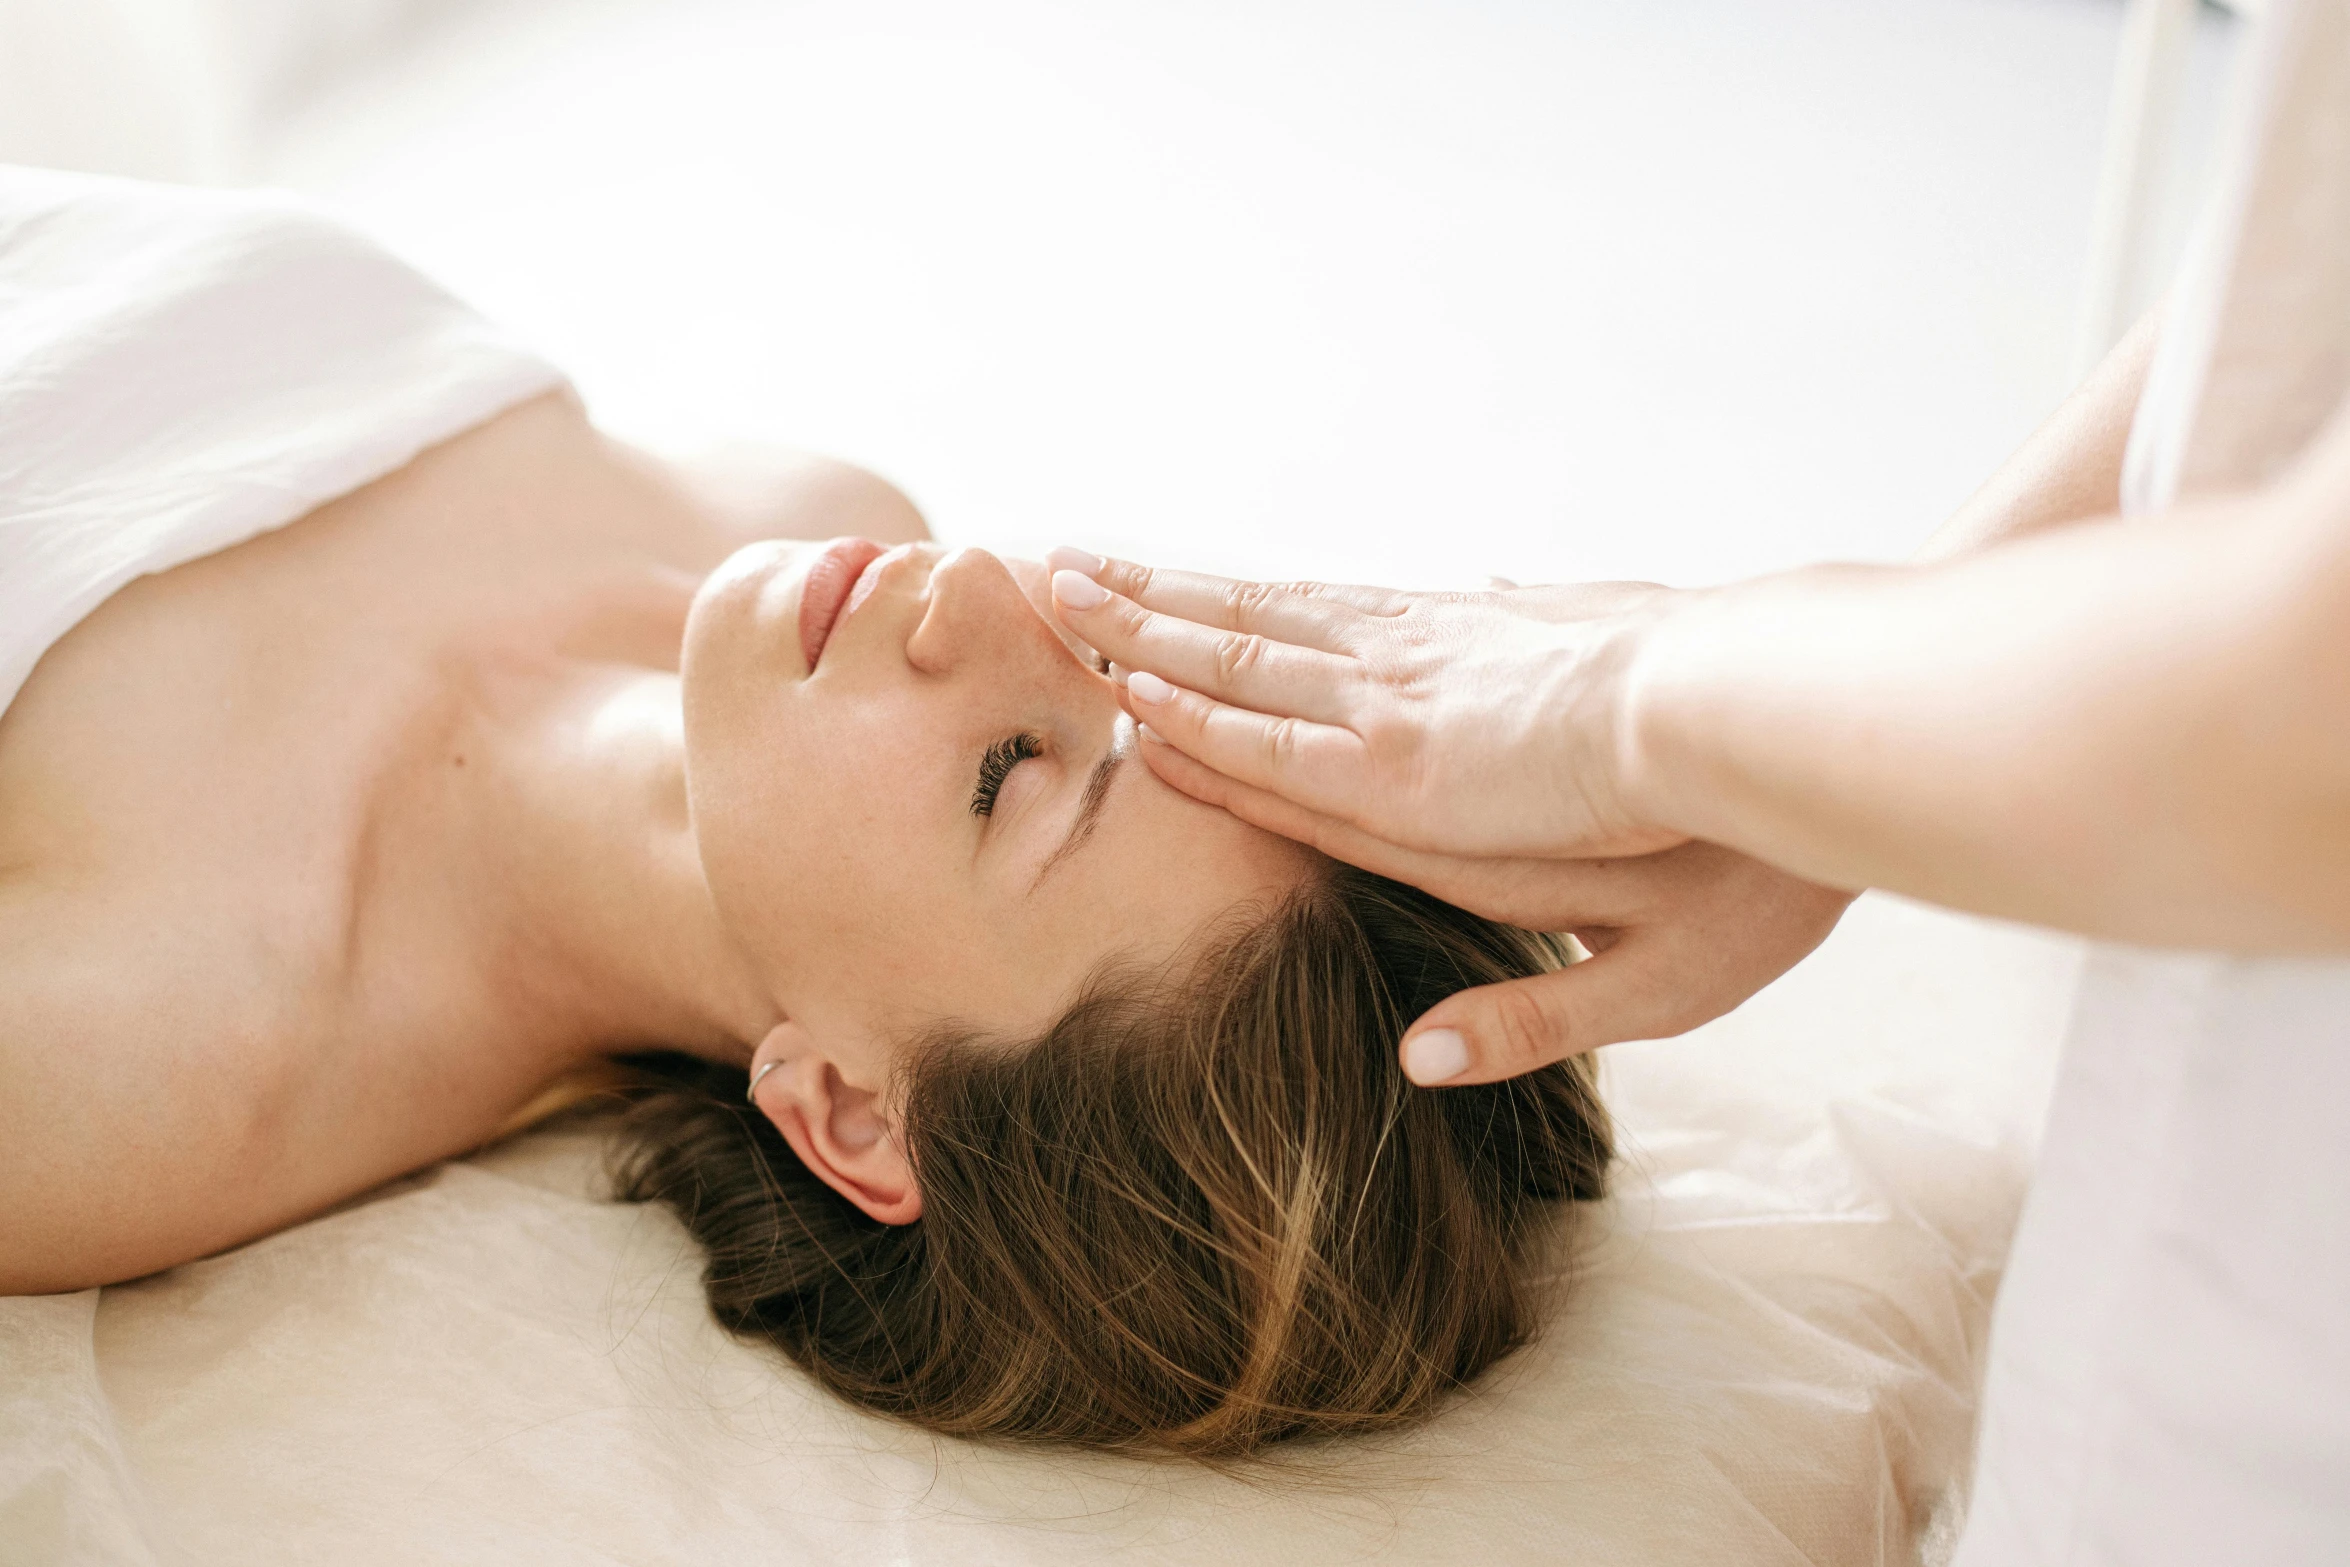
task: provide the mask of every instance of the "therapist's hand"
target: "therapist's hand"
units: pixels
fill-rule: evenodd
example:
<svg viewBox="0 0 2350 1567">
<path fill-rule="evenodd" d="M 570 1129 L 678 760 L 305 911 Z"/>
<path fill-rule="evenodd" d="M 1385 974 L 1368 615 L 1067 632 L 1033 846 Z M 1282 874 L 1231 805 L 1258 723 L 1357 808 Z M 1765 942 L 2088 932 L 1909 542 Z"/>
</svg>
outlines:
<svg viewBox="0 0 2350 1567">
<path fill-rule="evenodd" d="M 1168 745 L 1228 778 L 1407 850 L 1473 857 L 1634 855 L 1671 847 L 1683 836 L 1643 815 L 1626 788 L 1619 723 L 1626 669 L 1641 629 L 1674 594 L 1649 584 L 1597 584 L 1466 593 L 1413 593 L 1323 584 L 1249 584 L 1054 551 L 1054 608 L 1066 628 L 1126 672 L 1129 711 Z"/>
<path fill-rule="evenodd" d="M 1470 858 L 1407 849 L 1215 772 L 1167 744 L 1143 739 L 1140 755 L 1161 778 L 1192 796 L 1351 864 L 1411 884 L 1481 916 L 1532 929 L 1574 934 L 1595 956 L 1550 974 L 1457 992 L 1410 1026 L 1399 1048 L 1406 1074 L 1425 1086 L 1473 1084 L 1507 1078 L 1608 1043 L 1674 1036 L 1731 1010 L 1813 950 L 1834 926 L 1853 895 L 1800 880 L 1737 852 L 1699 841 L 1638 857 L 1598 859 Z"/>
</svg>

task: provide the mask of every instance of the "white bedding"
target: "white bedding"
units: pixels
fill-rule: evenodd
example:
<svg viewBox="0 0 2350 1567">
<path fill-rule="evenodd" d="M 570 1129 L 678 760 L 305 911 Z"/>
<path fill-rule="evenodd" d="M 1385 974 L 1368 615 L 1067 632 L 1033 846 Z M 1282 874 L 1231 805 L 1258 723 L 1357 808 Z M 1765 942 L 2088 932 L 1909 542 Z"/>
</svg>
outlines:
<svg viewBox="0 0 2350 1567">
<path fill-rule="evenodd" d="M 1980 1346 L 2074 969 L 2069 945 L 1869 899 L 1819 956 L 1743 1012 L 1688 1041 L 1614 1051 L 1605 1075 L 1628 1155 L 1542 1340 L 1422 1431 L 1238 1472 L 971 1448 L 851 1413 L 707 1319 L 691 1245 L 668 1215 L 600 1200 L 595 1123 L 548 1129 L 397 1184 L 280 1236 L 124 1288 L 0 1302 L 0 1562 L 831 1562 L 972 1564 L 1130 1559 L 1292 1567 L 1347 1561 L 1899 1564 L 1941 1550 L 1959 1515 Z M 0 700 L 53 636 L 122 581 L 280 523 L 558 377 L 404 267 L 277 204 L 24 175 L 0 180 L 0 286 L 18 305 L 0 324 L 0 514 Z"/>
<path fill-rule="evenodd" d="M 1870 897 L 1814 959 L 1734 1016 L 1684 1041 L 1613 1050 L 1605 1074 L 1628 1148 L 1618 1190 L 1544 1338 L 1430 1425 L 1396 1441 L 1320 1449 L 1293 1469 L 1239 1472 L 972 1448 L 850 1413 L 774 1358 L 727 1339 L 703 1312 L 691 1245 L 667 1214 L 597 1200 L 593 1123 L 545 1130 L 402 1182 L 286 1234 L 130 1286 L 0 1303 L 0 1560 L 237 1563 L 1071 1563 L 1119 1560 L 1298 1566 L 1337 1562 L 1879 1564 L 1939 1559 L 1958 1521 L 1981 1346 L 2078 960 L 2071 944 Z"/>
<path fill-rule="evenodd" d="M 211 191 L 0 165 L 0 711 L 5 711 L 43 653 L 121 586 L 285 525 L 524 399 L 565 384 L 560 373 L 375 243 L 279 194 Z"/>
</svg>

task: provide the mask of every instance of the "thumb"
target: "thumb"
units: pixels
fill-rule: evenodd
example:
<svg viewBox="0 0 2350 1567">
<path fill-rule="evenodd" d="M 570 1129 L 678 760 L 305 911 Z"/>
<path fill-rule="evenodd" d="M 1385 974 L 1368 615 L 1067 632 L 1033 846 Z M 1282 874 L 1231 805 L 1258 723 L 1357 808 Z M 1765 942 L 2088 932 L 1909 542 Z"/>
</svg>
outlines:
<svg viewBox="0 0 2350 1567">
<path fill-rule="evenodd" d="M 1422 1087 L 1463 1086 L 1508 1079 L 1612 1042 L 1667 1037 L 1697 1022 L 1658 961 L 1668 944 L 1644 940 L 1634 931 L 1602 954 L 1552 972 L 1458 992 L 1424 1014 L 1407 1031 L 1398 1050 L 1406 1077 Z"/>
</svg>

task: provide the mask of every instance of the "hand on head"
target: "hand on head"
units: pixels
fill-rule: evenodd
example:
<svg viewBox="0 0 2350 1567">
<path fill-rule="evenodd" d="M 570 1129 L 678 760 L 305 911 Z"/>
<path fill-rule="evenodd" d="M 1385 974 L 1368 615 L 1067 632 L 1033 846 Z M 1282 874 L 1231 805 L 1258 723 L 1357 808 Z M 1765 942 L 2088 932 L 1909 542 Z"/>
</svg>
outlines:
<svg viewBox="0 0 2350 1567">
<path fill-rule="evenodd" d="M 1671 846 L 1682 835 L 1638 818 L 1612 751 L 1622 664 L 1648 605 L 1671 594 L 1649 584 L 1606 584 L 1461 593 L 1416 593 L 1314 583 L 1266 585 L 1160 570 L 1058 550 L 1051 560 L 1056 610 L 1069 629 L 1122 669 L 1150 677 L 1128 685 L 1130 711 L 1164 741 L 1219 772 L 1402 847 L 1447 854 L 1554 856 L 1639 853 Z"/>
<path fill-rule="evenodd" d="M 1401 1045 L 1406 1072 L 1422 1084 L 1492 1082 L 1606 1043 L 1678 1034 L 1734 1007 L 1818 945 L 1851 897 L 1641 818 L 1614 750 L 1621 675 L 1642 620 L 1671 590 L 1620 583 L 1433 595 L 1316 584 L 1266 585 L 1162 571 L 1055 551 L 1054 602 L 1063 623 L 1127 674 L 1127 707 L 1146 728 L 1140 754 L 1158 777 L 1198 799 L 1491 919 L 1575 935 L 1595 956 L 1554 974 L 1459 992 L 1416 1022 Z"/>
</svg>

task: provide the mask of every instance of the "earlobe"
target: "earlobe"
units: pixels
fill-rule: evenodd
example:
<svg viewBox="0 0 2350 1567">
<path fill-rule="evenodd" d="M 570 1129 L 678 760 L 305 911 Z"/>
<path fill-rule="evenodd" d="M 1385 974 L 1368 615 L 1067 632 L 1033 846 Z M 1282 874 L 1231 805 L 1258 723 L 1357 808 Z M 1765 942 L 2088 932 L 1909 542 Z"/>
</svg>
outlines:
<svg viewBox="0 0 2350 1567">
<path fill-rule="evenodd" d="M 886 1224 L 907 1224 L 921 1217 L 921 1194 L 877 1088 L 859 1086 L 844 1075 L 834 1058 L 800 1025 L 787 1021 L 769 1033 L 755 1052 L 751 1070 L 758 1086 L 753 1101 L 781 1132 L 805 1166 L 871 1218 Z"/>
</svg>

